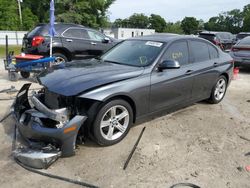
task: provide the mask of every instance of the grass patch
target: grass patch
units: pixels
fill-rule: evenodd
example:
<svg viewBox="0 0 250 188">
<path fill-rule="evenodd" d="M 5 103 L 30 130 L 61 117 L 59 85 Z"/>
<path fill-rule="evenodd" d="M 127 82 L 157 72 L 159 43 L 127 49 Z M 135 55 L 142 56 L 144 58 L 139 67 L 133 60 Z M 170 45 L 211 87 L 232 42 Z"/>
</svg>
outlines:
<svg viewBox="0 0 250 188">
<path fill-rule="evenodd" d="M 20 45 L 9 45 L 9 51 L 14 51 L 15 56 L 16 55 L 21 53 L 21 50 L 22 46 Z M 5 52 L 6 54 L 5 49 L 5 45 L 0 45 L 0 58 L 5 58 L 6 55 Z"/>
</svg>

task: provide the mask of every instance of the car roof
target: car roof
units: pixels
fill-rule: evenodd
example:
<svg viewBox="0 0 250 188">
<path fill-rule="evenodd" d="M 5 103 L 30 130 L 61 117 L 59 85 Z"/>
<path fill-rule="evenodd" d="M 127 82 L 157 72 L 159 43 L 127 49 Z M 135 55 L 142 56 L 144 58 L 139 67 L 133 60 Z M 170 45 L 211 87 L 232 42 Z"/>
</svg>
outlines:
<svg viewBox="0 0 250 188">
<path fill-rule="evenodd" d="M 213 31 L 203 31 L 198 34 L 209 34 L 207 35 L 211 34 L 212 35 L 221 34 L 225 33 L 226 34 L 233 34 L 229 32 Z"/>
<path fill-rule="evenodd" d="M 240 34 L 250 34 L 250 32 L 239 32 L 241 33 L 237 33 Z"/>
<path fill-rule="evenodd" d="M 128 40 L 142 40 L 149 41 L 147 40 L 162 42 L 168 42 L 173 40 L 182 39 L 201 39 L 195 36 L 187 35 L 181 35 L 169 33 L 158 33 L 156 34 L 141 36 L 136 37 L 127 39 Z"/>
<path fill-rule="evenodd" d="M 85 26 L 77 24 L 71 23 L 67 23 L 55 22 L 55 25 L 58 25 L 70 27 L 85 27 Z M 48 23 L 41 23 L 36 26 L 41 26 L 50 25 Z"/>
</svg>

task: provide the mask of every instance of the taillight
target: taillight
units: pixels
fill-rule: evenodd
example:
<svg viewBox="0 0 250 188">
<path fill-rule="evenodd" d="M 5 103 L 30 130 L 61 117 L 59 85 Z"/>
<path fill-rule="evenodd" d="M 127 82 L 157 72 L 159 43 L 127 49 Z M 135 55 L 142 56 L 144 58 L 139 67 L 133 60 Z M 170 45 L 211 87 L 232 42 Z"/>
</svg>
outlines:
<svg viewBox="0 0 250 188">
<path fill-rule="evenodd" d="M 220 43 L 218 40 L 214 40 L 213 42 L 215 45 L 219 45 Z"/>
<path fill-rule="evenodd" d="M 42 44 L 43 40 L 44 42 L 44 37 L 40 36 L 35 36 L 34 38 L 33 36 L 32 45 L 33 47 L 40 46 L 38 45 Z"/>
</svg>

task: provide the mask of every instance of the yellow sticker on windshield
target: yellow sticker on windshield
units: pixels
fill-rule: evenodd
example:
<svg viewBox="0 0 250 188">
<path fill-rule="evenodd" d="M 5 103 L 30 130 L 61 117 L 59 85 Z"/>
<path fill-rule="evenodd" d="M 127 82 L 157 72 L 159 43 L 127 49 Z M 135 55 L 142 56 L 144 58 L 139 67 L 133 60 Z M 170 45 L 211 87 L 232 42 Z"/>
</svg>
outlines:
<svg viewBox="0 0 250 188">
<path fill-rule="evenodd" d="M 183 56 L 182 52 L 173 52 L 172 55 L 172 59 L 176 60 L 177 59 L 184 57 Z"/>
<path fill-rule="evenodd" d="M 160 47 L 164 44 L 160 42 L 151 41 L 147 41 L 146 44 L 147 45 L 149 46 Z"/>
<path fill-rule="evenodd" d="M 139 56 L 140 62 L 142 65 L 144 64 L 147 64 L 147 57 L 145 56 L 141 56 L 140 58 Z"/>
</svg>

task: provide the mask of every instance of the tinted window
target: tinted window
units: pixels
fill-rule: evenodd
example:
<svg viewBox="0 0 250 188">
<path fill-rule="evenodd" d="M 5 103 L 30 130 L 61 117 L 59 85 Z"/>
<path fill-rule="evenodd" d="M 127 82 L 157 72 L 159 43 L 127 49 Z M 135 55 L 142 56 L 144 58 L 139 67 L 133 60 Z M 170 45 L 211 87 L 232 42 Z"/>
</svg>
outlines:
<svg viewBox="0 0 250 188">
<path fill-rule="evenodd" d="M 89 37 L 87 31 L 86 31 L 83 29 L 71 28 L 73 29 L 69 29 L 63 34 L 65 38 L 66 37 L 73 38 L 88 39 Z"/>
<path fill-rule="evenodd" d="M 94 31 L 92 31 L 88 30 L 87 32 L 88 32 L 89 37 L 91 40 L 100 41 L 101 42 L 104 38 L 104 36 Z"/>
<path fill-rule="evenodd" d="M 210 41 L 216 40 L 215 39 L 215 35 L 213 34 L 200 34 L 199 37 L 206 39 Z"/>
<path fill-rule="evenodd" d="M 29 38 L 34 36 L 38 34 L 40 34 L 38 33 L 42 30 L 42 26 L 39 26 L 35 27 L 32 31 L 27 34 L 28 39 Z"/>
<path fill-rule="evenodd" d="M 210 59 L 208 47 L 207 43 L 199 41 L 190 41 L 190 48 L 192 52 L 193 58 L 192 56 L 192 61 L 195 62 L 199 62 L 206 61 Z"/>
<path fill-rule="evenodd" d="M 163 57 L 163 60 L 175 60 L 177 61 L 182 65 L 188 64 L 189 60 L 189 56 L 187 43 L 186 41 L 182 41 L 180 42 L 176 42 L 169 47 Z"/>
<path fill-rule="evenodd" d="M 210 45 L 208 45 L 210 56 L 211 59 L 215 59 L 219 57 L 219 55 L 217 50 L 214 46 Z"/>
</svg>

